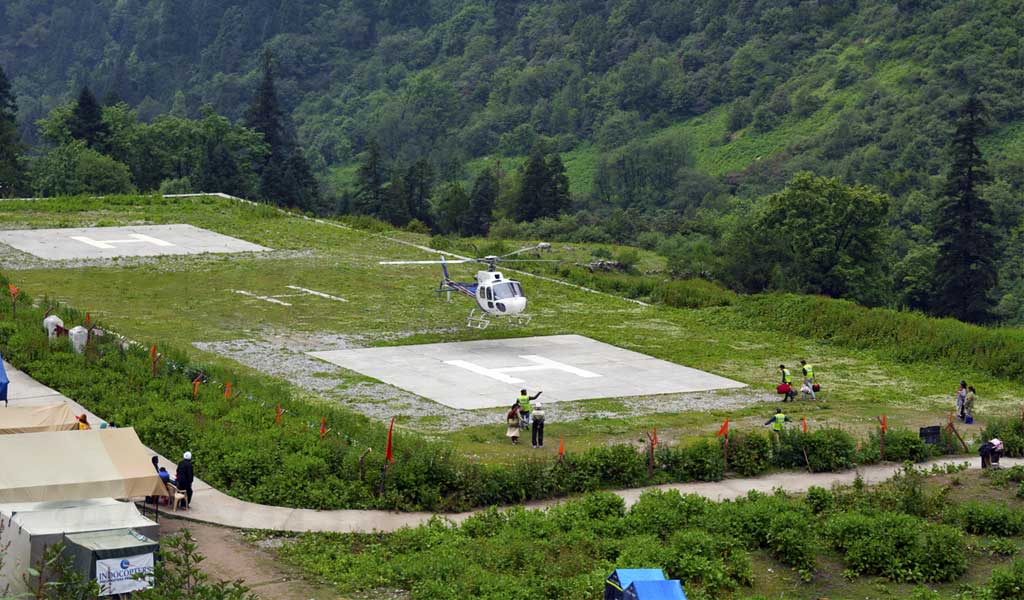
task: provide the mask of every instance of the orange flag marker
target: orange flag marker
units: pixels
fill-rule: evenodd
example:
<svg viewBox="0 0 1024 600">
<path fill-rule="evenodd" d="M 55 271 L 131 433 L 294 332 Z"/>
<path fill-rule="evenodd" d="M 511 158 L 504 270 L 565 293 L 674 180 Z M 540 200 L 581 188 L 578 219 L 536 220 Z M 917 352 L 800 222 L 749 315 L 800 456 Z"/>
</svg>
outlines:
<svg viewBox="0 0 1024 600">
<path fill-rule="evenodd" d="M 226 381 L 225 387 L 224 398 L 228 399 L 231 398 L 232 394 L 232 386 L 230 381 Z"/>
</svg>

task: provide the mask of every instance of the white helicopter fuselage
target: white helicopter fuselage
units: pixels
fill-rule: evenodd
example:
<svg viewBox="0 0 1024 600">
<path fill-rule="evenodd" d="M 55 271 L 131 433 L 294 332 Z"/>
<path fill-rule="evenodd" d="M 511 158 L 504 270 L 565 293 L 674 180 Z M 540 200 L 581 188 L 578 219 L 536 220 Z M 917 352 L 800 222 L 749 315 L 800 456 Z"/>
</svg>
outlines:
<svg viewBox="0 0 1024 600">
<path fill-rule="evenodd" d="M 527 304 L 527 300 L 518 281 L 505 279 L 501 272 L 493 271 L 478 271 L 476 275 L 477 285 L 475 299 L 479 308 L 489 314 L 499 316 L 509 316 L 518 315 L 524 312 Z"/>
</svg>

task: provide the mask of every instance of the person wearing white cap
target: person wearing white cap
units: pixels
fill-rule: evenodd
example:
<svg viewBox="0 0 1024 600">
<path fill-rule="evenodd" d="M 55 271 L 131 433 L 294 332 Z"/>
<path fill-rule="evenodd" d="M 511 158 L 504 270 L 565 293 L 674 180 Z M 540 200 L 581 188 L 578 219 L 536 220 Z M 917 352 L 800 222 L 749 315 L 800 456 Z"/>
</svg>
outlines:
<svg viewBox="0 0 1024 600">
<path fill-rule="evenodd" d="M 193 489 L 192 489 L 194 477 L 191 452 L 186 451 L 183 456 L 183 460 L 177 464 L 176 479 L 178 489 L 186 493 L 187 506 L 190 506 L 193 494 Z"/>
<path fill-rule="evenodd" d="M 543 443 L 545 416 L 544 410 L 541 402 L 537 401 L 533 405 L 531 434 L 532 438 L 532 448 L 543 448 Z"/>
</svg>

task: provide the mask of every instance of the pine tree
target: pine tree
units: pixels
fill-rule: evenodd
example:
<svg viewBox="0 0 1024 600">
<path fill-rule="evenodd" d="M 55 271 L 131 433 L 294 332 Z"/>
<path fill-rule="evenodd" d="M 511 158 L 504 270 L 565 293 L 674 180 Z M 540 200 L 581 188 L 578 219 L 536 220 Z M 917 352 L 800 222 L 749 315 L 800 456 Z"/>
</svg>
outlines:
<svg viewBox="0 0 1024 600">
<path fill-rule="evenodd" d="M 434 182 L 434 171 L 432 165 L 427 159 L 421 158 L 414 163 L 407 171 L 404 178 L 404 188 L 407 194 L 407 210 L 411 218 L 416 219 L 431 227 L 433 223 L 429 200 L 431 196 Z"/>
<path fill-rule="evenodd" d="M 363 155 L 363 159 L 357 171 L 357 186 L 353 209 L 355 213 L 376 216 L 381 216 L 384 203 L 384 169 L 380 149 L 375 141 L 371 141 Z"/>
<path fill-rule="evenodd" d="M 994 217 L 990 203 L 980 195 L 979 187 L 992 180 L 977 143 L 984 130 L 986 122 L 986 110 L 980 99 L 972 95 L 959 111 L 951 147 L 952 164 L 939 203 L 935 237 L 939 247 L 935 276 L 937 295 L 932 312 L 970 322 L 983 322 L 989 319 L 993 304 L 990 293 L 997 283 L 996 250 L 993 228 Z"/>
<path fill-rule="evenodd" d="M 26 191 L 27 178 L 23 156 L 26 148 L 21 141 L 16 118 L 16 100 L 5 72 L 0 66 L 0 197 L 14 197 Z"/>
<path fill-rule="evenodd" d="M 470 194 L 469 208 L 463 217 L 460 227 L 460 233 L 465 236 L 484 236 L 488 233 L 494 208 L 499 192 L 499 181 L 493 170 L 488 168 L 477 176 Z"/>
<path fill-rule="evenodd" d="M 409 223 L 410 219 L 410 215 L 408 209 L 408 194 L 404 183 L 404 179 L 397 173 L 393 173 L 390 179 L 390 183 L 384 192 L 383 197 L 383 205 L 381 211 L 380 217 L 384 220 L 394 225 L 403 227 Z"/>
<path fill-rule="evenodd" d="M 275 87 L 272 55 L 269 50 L 263 53 L 262 66 L 263 75 L 252 102 L 245 113 L 245 125 L 261 134 L 269 149 L 265 162 L 259 167 L 260 181 L 259 195 L 262 199 L 284 206 L 314 211 L 320 207 L 320 195 L 319 186 L 307 162 L 288 127 L 286 117 L 280 106 Z"/>
<path fill-rule="evenodd" d="M 549 190 L 547 200 L 542 212 L 542 216 L 555 217 L 571 208 L 571 197 L 568 177 L 559 154 L 554 154 L 547 160 L 547 166 L 549 177 Z"/>
<path fill-rule="evenodd" d="M 82 88 L 68 124 L 70 133 L 73 138 L 83 140 L 87 146 L 102 153 L 107 150 L 107 144 L 110 133 L 107 124 L 102 121 L 102 109 L 92 91 L 87 86 Z"/>
<path fill-rule="evenodd" d="M 514 215 L 517 221 L 532 221 L 541 216 L 543 212 L 543 206 L 548 200 L 550 192 L 550 176 L 547 162 L 542 154 L 536 148 L 530 155 L 522 170 L 522 181 L 515 207 Z"/>
</svg>

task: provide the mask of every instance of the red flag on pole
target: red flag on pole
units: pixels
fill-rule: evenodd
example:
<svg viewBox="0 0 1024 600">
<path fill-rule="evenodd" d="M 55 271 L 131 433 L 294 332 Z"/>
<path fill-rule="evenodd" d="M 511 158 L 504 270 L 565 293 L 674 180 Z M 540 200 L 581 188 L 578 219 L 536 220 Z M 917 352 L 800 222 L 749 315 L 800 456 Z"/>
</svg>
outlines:
<svg viewBox="0 0 1024 600">
<path fill-rule="evenodd" d="M 656 427 L 655 426 L 653 430 L 652 447 L 656 447 L 658 443 L 658 440 Z"/>
<path fill-rule="evenodd" d="M 230 381 L 226 381 L 225 387 L 224 398 L 228 399 L 231 398 L 232 394 L 232 386 Z"/>
<path fill-rule="evenodd" d="M 198 395 L 199 387 L 201 384 L 201 379 L 197 378 L 193 381 L 193 398 L 196 398 Z"/>
<path fill-rule="evenodd" d="M 885 415 L 882 415 L 881 420 L 881 429 L 883 433 L 887 431 L 887 420 Z"/>
<path fill-rule="evenodd" d="M 150 349 L 150 355 L 151 361 L 155 362 L 157 354 L 157 351 L 156 344 L 153 344 Z"/>
<path fill-rule="evenodd" d="M 729 421 L 727 417 L 718 431 L 717 436 L 723 436 L 723 435 L 727 436 L 729 428 Z"/>
<path fill-rule="evenodd" d="M 13 298 L 15 298 L 19 295 L 20 291 L 15 285 L 11 284 L 9 284 L 9 292 L 12 297 Z"/>
<path fill-rule="evenodd" d="M 565 451 L 564 443 L 564 439 L 560 435 L 560 440 L 558 452 L 560 458 L 564 457 Z"/>
<path fill-rule="evenodd" d="M 327 432 L 326 423 L 325 417 L 322 417 L 322 421 L 320 431 L 320 436 L 322 440 L 325 437 Z"/>
<path fill-rule="evenodd" d="M 392 438 L 393 428 L 395 417 L 392 417 L 389 427 L 387 440 L 385 457 L 387 462 L 389 463 L 393 462 L 393 453 Z"/>
<path fill-rule="evenodd" d="M 90 325 L 91 321 L 91 315 L 88 311 L 86 314 L 85 321 L 85 326 L 87 327 Z"/>
<path fill-rule="evenodd" d="M 277 404 L 276 414 L 275 421 L 277 425 L 281 425 L 281 419 L 282 413 L 280 404 Z"/>
<path fill-rule="evenodd" d="M 807 424 L 806 417 L 802 417 L 802 429 L 803 433 L 807 433 Z"/>
</svg>

